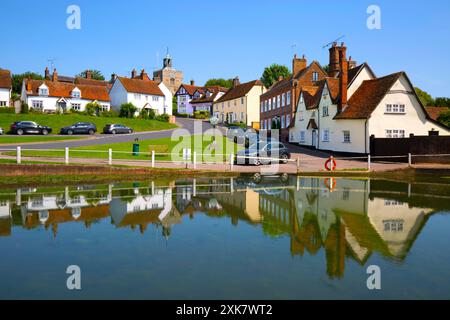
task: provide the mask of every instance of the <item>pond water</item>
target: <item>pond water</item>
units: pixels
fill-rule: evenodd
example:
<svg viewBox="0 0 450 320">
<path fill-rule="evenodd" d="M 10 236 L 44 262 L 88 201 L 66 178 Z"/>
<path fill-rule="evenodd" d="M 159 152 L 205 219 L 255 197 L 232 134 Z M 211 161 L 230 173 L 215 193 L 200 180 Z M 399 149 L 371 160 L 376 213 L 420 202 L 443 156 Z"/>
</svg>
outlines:
<svg viewBox="0 0 450 320">
<path fill-rule="evenodd" d="M 419 183 L 415 184 L 378 180 L 299 178 L 293 176 L 257 177 L 250 176 L 230 179 L 205 178 L 59 187 L 28 187 L 0 190 L 0 299 L 56 298 L 61 299 L 343 299 L 351 298 L 370 299 L 450 299 L 450 185 Z M 81 290 L 68 290 L 66 268 L 75 264 L 81 269 Z M 369 290 L 367 267 L 375 265 L 380 268 L 381 290 Z"/>
</svg>

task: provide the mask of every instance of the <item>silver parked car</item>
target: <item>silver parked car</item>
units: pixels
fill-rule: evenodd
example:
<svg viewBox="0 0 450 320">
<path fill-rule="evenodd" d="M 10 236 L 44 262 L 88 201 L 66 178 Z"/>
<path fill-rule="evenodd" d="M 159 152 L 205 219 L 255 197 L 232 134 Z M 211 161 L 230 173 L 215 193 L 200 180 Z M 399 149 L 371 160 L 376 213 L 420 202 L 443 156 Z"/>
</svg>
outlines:
<svg viewBox="0 0 450 320">
<path fill-rule="evenodd" d="M 3 128 L 0 127 L 0 135 L 3 135 L 4 131 L 3 132 Z"/>
</svg>

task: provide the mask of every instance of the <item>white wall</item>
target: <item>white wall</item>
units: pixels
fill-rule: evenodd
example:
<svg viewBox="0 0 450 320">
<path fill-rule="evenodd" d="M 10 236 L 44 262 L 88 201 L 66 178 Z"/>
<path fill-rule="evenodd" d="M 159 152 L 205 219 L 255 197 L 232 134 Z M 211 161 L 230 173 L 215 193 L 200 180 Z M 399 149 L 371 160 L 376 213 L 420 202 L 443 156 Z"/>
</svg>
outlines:
<svg viewBox="0 0 450 320">
<path fill-rule="evenodd" d="M 165 113 L 171 115 L 172 115 L 172 105 L 173 95 L 172 93 L 166 86 L 162 81 L 158 86 L 163 93 L 165 97 L 164 96 L 163 106 L 161 110 L 158 112 L 161 114 Z"/>
<path fill-rule="evenodd" d="M 414 89 L 410 86 L 406 78 L 403 75 L 393 86 L 388 94 L 384 98 L 372 114 L 371 118 L 369 120 L 369 135 L 375 135 L 375 137 L 381 138 L 386 137 L 386 129 L 405 130 L 405 135 L 407 138 L 410 134 L 419 135 L 428 135 L 428 132 L 433 129 L 439 131 L 440 135 L 450 135 L 450 129 L 445 129 L 433 122 L 428 120 L 419 102 L 414 94 L 412 93 Z M 386 104 L 401 104 L 405 105 L 405 114 L 389 114 L 385 113 Z"/>
<path fill-rule="evenodd" d="M 365 80 L 369 80 L 373 79 L 373 77 L 366 65 L 360 72 L 356 78 L 348 88 L 348 99 L 349 99 Z"/>
</svg>

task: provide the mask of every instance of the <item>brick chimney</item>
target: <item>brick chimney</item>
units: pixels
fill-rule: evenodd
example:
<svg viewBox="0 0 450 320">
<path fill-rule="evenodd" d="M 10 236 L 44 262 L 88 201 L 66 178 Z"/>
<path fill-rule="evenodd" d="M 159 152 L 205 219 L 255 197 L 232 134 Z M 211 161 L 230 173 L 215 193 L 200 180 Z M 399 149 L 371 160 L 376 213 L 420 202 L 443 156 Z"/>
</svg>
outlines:
<svg viewBox="0 0 450 320">
<path fill-rule="evenodd" d="M 293 76 L 297 75 L 298 73 L 307 67 L 307 61 L 304 55 L 303 54 L 302 58 L 297 58 L 297 55 L 295 54 L 293 59 L 292 66 L 292 70 Z"/>
<path fill-rule="evenodd" d="M 50 80 L 50 72 L 47 66 L 45 69 L 45 78 L 46 80 Z"/>
<path fill-rule="evenodd" d="M 92 72 L 90 70 L 86 70 L 86 79 L 92 79 Z"/>
<path fill-rule="evenodd" d="M 55 82 L 59 81 L 58 80 L 58 74 L 56 69 L 54 69 L 52 77 L 52 81 Z"/>
<path fill-rule="evenodd" d="M 117 79 L 117 75 L 113 73 L 111 76 L 110 84 L 111 83 L 115 83 L 113 82 Z"/>
<path fill-rule="evenodd" d="M 340 70 L 340 66 L 339 57 L 340 48 L 338 47 L 336 42 L 334 42 L 329 50 L 329 76 L 332 77 L 336 77 L 338 74 Z"/>
<path fill-rule="evenodd" d="M 240 86 L 240 82 L 239 77 L 235 77 L 233 80 L 233 84 L 232 87 L 234 88 L 238 86 L 239 84 Z"/>
<path fill-rule="evenodd" d="M 145 71 L 145 69 L 143 69 L 141 70 L 140 79 L 143 80 L 147 80 L 149 79 L 148 75 Z"/>
<path fill-rule="evenodd" d="M 191 86 L 195 86 L 195 81 L 194 80 L 190 80 L 190 84 Z"/>
<path fill-rule="evenodd" d="M 340 70 L 339 83 L 340 97 L 340 101 L 338 106 L 339 112 L 347 105 L 348 99 L 348 92 L 347 94 L 348 86 L 348 75 L 349 63 L 346 58 L 345 53 L 346 55 L 346 50 L 342 50 L 339 52 Z"/>
<path fill-rule="evenodd" d="M 137 73 L 136 69 L 133 69 L 131 73 L 131 78 L 136 78 L 137 74 Z"/>
</svg>

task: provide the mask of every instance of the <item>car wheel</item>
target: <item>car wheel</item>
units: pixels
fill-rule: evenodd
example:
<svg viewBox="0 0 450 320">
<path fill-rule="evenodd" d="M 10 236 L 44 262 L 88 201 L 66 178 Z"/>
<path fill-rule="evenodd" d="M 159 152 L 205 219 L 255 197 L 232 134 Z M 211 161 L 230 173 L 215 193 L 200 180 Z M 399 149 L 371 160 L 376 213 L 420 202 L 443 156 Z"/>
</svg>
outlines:
<svg viewBox="0 0 450 320">
<path fill-rule="evenodd" d="M 69 135 L 73 135 L 73 131 L 72 130 L 68 130 L 67 133 Z"/>
<path fill-rule="evenodd" d="M 112 130 L 111 133 L 111 134 L 115 135 L 117 133 L 116 130 Z"/>
<path fill-rule="evenodd" d="M 289 175 L 287 173 L 283 173 L 280 178 L 283 183 L 286 183 L 288 181 Z"/>
<path fill-rule="evenodd" d="M 45 129 L 43 130 L 42 131 L 42 135 L 48 135 L 48 131 Z"/>
<path fill-rule="evenodd" d="M 91 129 L 88 131 L 89 135 L 93 135 L 95 133 L 94 130 Z"/>
<path fill-rule="evenodd" d="M 17 131 L 17 135 L 23 135 L 24 133 L 25 132 L 21 129 L 18 129 Z"/>
<path fill-rule="evenodd" d="M 261 164 L 261 160 L 259 158 L 255 158 L 257 159 L 254 159 L 253 164 L 256 166 L 260 166 Z"/>
<path fill-rule="evenodd" d="M 130 134 L 133 132 L 131 129 L 127 132 Z"/>
<path fill-rule="evenodd" d="M 281 162 L 281 163 L 286 164 L 288 163 L 288 155 L 286 154 L 282 154 L 280 158 L 282 159 Z"/>
</svg>

